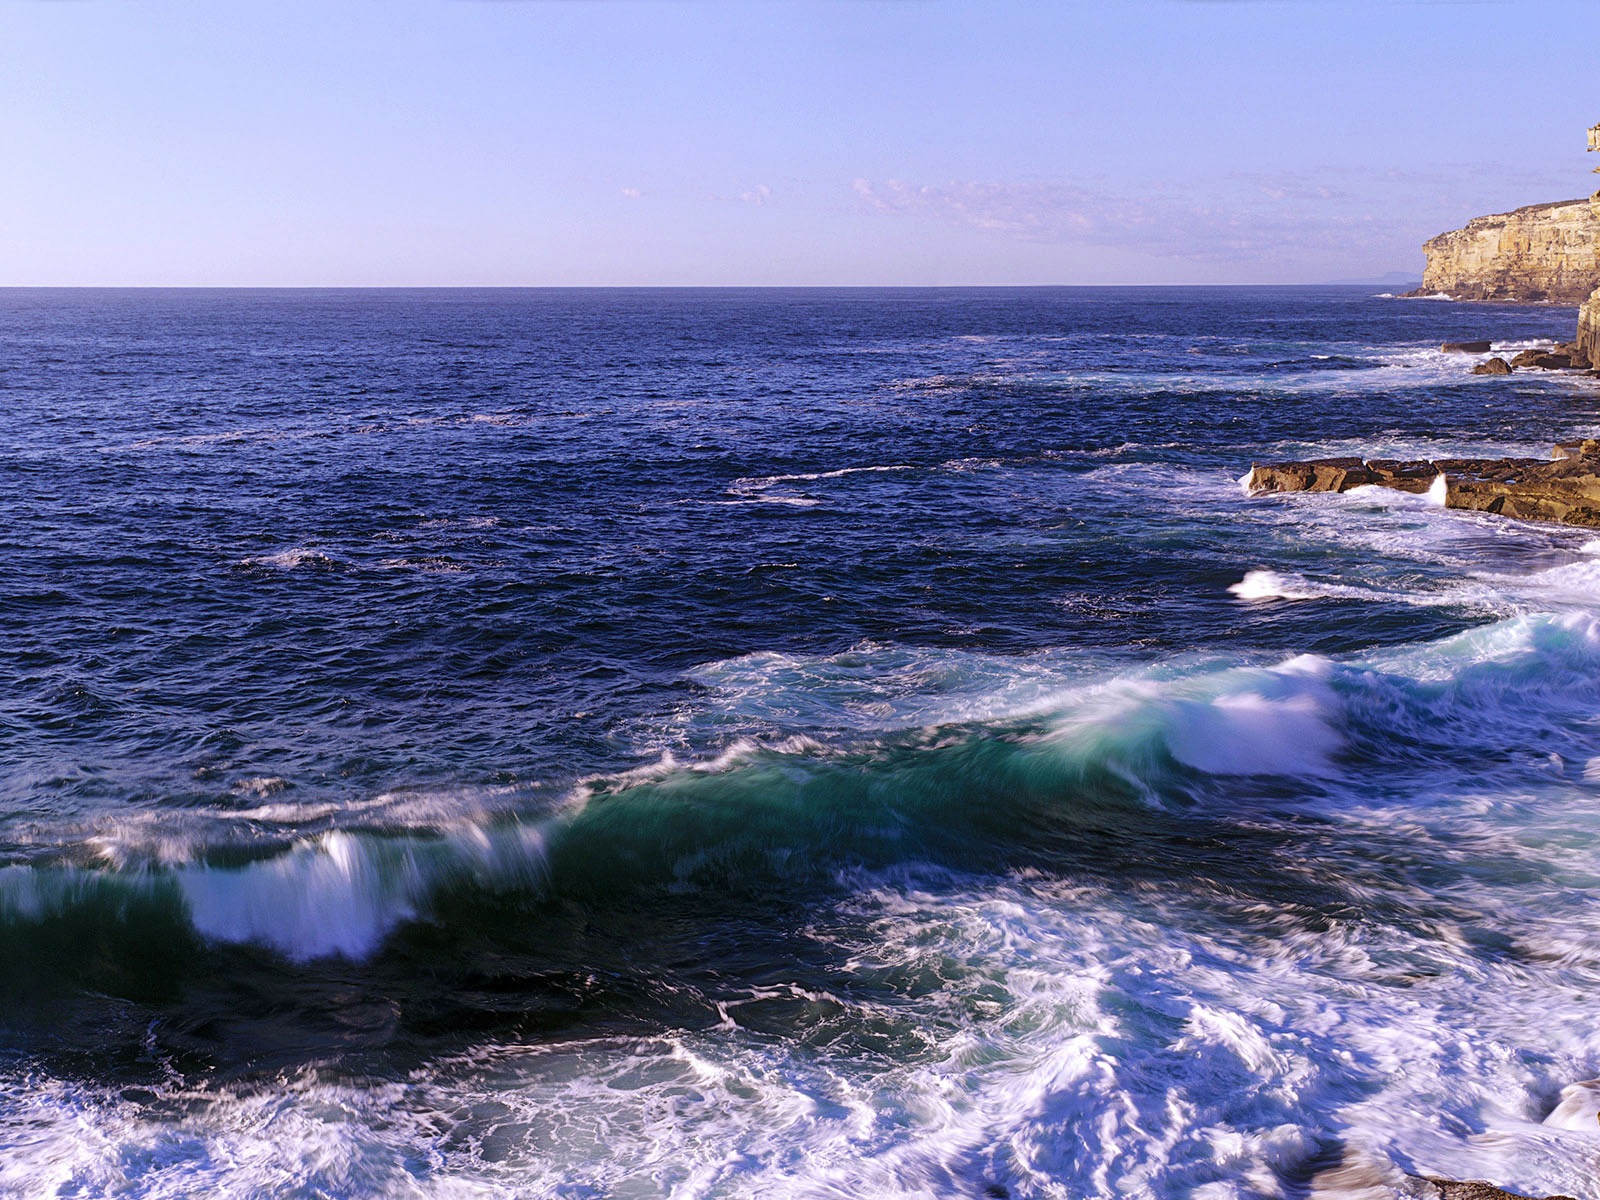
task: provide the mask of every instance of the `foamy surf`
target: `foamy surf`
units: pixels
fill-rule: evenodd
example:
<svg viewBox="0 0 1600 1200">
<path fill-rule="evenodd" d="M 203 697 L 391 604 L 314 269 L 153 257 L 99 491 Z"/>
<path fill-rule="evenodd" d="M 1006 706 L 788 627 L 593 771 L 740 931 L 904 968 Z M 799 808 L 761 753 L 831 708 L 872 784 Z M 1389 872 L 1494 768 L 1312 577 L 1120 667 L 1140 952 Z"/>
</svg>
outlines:
<svg viewBox="0 0 1600 1200">
<path fill-rule="evenodd" d="M 1595 1175 L 1591 1087 L 1600 1063 L 1584 1004 L 1600 984 L 1592 883 L 1600 874 L 1592 534 L 1451 511 L 1399 492 L 1242 498 L 1234 482 L 1249 463 L 1345 454 L 1401 458 L 1538 454 L 1573 435 L 1575 378 L 1522 373 L 1515 431 L 1443 343 L 1492 310 L 1379 304 L 1352 290 L 997 291 L 855 292 L 31 294 L 9 310 L 16 493 L 0 613 L 6 770 L 0 781 L 0 1193 L 103 1195 L 985 1197 L 1165 1200 L 1323 1196 L 1423 1173 L 1488 1179 L 1528 1194 L 1586 1194 Z M 1570 337 L 1570 312 L 1522 309 L 1515 338 Z"/>
<path fill-rule="evenodd" d="M 1160 1198 L 1195 1192 L 1245 1200 L 1318 1177 L 1331 1196 L 1328 1161 L 1365 1162 L 1367 1178 L 1447 1171 L 1579 1195 L 1600 1162 L 1594 1136 L 1580 1126 L 1592 1098 L 1568 1074 L 1600 1049 L 1571 1005 L 1529 1039 L 1517 1011 L 1537 994 L 1522 967 L 1479 963 L 1466 943 L 1431 930 L 1349 921 L 1297 939 L 1266 937 L 1247 907 L 1208 913 L 1176 897 L 1046 881 L 934 879 L 871 888 L 817 912 L 807 936 L 847 954 L 859 983 L 842 994 L 780 986 L 729 990 L 716 1029 L 644 1037 L 612 1036 L 539 1046 L 503 1039 L 432 1061 L 401 1084 L 353 1079 L 315 1068 L 289 1075 L 273 1090 L 227 1083 L 159 1084 L 126 1095 L 80 1083 L 42 1081 L 6 1104 L 18 1134 L 0 1167 L 0 1184 L 40 1179 L 145 1193 L 282 1191 L 314 1186 L 359 1195 L 461 1196 L 488 1191 L 624 1193 L 643 1169 L 661 1192 L 736 1196 L 951 1195 L 966 1191 Z M 806 1054 L 775 1055 L 761 1044 L 780 1021 L 814 1040 Z M 1400 956 L 1430 972 L 1399 985 L 1390 964 Z M 941 986 L 926 986 L 929 943 L 939 945 Z M 911 1042 L 909 1062 L 859 1049 Z M 195 1152 L 163 1156 L 176 1130 Z"/>
<path fill-rule="evenodd" d="M 1443 739 L 1464 755 L 1503 736 L 1537 739 L 1561 766 L 1551 778 L 1586 783 L 1587 679 L 1600 663 L 1596 616 L 1518 618 L 1424 647 L 1343 663 L 1308 654 L 1265 666 L 1200 663 L 1189 669 L 1042 678 L 1020 692 L 1004 688 L 981 704 L 933 691 L 894 720 L 843 730 L 827 739 L 739 740 L 705 762 L 662 761 L 621 774 L 588 778 L 559 807 L 526 813 L 488 811 L 408 833 L 353 827 L 253 848 L 238 866 L 212 860 L 237 855 L 248 844 L 169 843 L 159 859 L 98 847 L 105 868 L 16 864 L 0 872 L 0 919 L 23 924 L 60 919 L 85 906 L 109 915 L 126 899 L 214 943 L 265 946 L 295 961 L 371 957 L 403 925 L 438 922 L 467 896 L 506 896 L 522 903 L 826 879 L 844 867 L 936 862 L 964 870 L 997 854 L 1007 862 L 1009 827 L 1044 828 L 1069 841 L 1100 824 L 1144 821 L 1141 810 L 1199 811 L 1230 820 L 1249 808 L 1251 791 L 1275 779 L 1316 785 L 1289 805 L 1337 813 L 1319 798 L 1329 786 L 1364 791 L 1371 763 L 1401 782 L 1437 767 L 1432 746 Z M 763 704 L 817 688 L 826 662 L 736 664 L 774 692 Z M 724 693 L 723 704 L 750 712 L 747 685 Z M 955 658 L 946 668 L 961 674 L 998 667 Z M 1461 819 L 1453 804 L 1443 803 L 1444 819 Z M 1261 780 L 1240 792 L 1231 779 Z M 1514 697 L 1518 718 L 1502 715 Z"/>
</svg>

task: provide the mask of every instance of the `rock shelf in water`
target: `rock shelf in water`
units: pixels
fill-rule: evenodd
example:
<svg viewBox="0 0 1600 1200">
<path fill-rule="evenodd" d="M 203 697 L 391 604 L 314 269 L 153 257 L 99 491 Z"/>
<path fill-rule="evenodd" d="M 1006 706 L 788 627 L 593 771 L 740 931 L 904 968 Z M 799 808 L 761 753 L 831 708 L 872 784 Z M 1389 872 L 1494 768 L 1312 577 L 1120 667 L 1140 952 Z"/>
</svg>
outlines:
<svg viewBox="0 0 1600 1200">
<path fill-rule="evenodd" d="M 1241 483 L 1248 495 L 1285 492 L 1344 492 L 1359 486 L 1378 486 L 1427 495 L 1449 508 L 1489 512 L 1522 519 L 1550 521 L 1600 529 L 1600 441 L 1591 439 L 1556 446 L 1552 460 L 1511 458 L 1489 459 L 1385 460 L 1348 457 L 1253 465 Z"/>
<path fill-rule="evenodd" d="M 1481 1181 L 1453 1181 L 1431 1177 L 1416 1177 L 1412 1195 L 1418 1200 L 1483 1200 L 1541 1200 L 1521 1193 L 1510 1192 Z M 1576 1200 L 1572 1196 L 1546 1196 L 1542 1200 Z"/>
</svg>

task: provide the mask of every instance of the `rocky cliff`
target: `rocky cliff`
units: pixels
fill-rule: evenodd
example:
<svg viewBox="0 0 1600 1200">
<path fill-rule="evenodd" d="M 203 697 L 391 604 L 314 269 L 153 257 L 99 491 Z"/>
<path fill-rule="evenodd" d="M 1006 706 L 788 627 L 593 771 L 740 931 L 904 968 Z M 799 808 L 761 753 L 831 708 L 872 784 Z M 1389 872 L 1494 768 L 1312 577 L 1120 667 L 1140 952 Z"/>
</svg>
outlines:
<svg viewBox="0 0 1600 1200">
<path fill-rule="evenodd" d="M 1600 288 L 1597 289 L 1580 308 L 1578 330 L 1576 340 L 1578 356 L 1587 361 L 1590 366 L 1600 368 Z"/>
<path fill-rule="evenodd" d="M 1422 286 L 1414 295 L 1444 294 L 1460 299 L 1579 304 L 1600 288 L 1600 217 L 1588 198 L 1523 207 L 1512 212 L 1474 218 L 1461 229 L 1439 235 L 1423 244 L 1428 258 Z M 1600 338 L 1600 305 L 1590 329 Z"/>
</svg>

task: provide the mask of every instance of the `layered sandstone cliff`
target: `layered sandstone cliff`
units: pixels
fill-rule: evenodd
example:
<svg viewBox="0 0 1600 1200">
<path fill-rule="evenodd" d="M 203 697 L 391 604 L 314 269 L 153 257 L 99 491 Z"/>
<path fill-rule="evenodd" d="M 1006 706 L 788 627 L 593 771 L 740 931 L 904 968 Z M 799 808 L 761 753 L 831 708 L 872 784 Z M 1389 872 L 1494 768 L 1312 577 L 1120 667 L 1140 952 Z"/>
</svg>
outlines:
<svg viewBox="0 0 1600 1200">
<path fill-rule="evenodd" d="M 1444 294 L 1459 299 L 1579 304 L 1600 288 L 1600 218 L 1589 198 L 1528 206 L 1506 213 L 1474 218 L 1461 229 L 1439 235 L 1423 245 L 1428 258 L 1422 286 L 1414 295 Z M 1600 337 L 1600 311 L 1596 311 L 1592 330 Z"/>
<path fill-rule="evenodd" d="M 1580 307 L 1576 343 L 1579 356 L 1584 359 L 1593 367 L 1600 368 L 1600 288 L 1597 288 Z"/>
</svg>

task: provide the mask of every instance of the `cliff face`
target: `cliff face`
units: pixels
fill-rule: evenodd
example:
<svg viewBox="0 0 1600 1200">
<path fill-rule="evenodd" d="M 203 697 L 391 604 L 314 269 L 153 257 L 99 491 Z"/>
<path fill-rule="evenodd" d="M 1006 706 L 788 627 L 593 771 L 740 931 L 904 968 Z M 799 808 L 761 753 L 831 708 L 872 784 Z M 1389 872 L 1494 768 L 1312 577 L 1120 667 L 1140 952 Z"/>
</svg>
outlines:
<svg viewBox="0 0 1600 1200">
<path fill-rule="evenodd" d="M 1580 307 L 1578 328 L 1576 338 L 1577 358 L 1586 359 L 1591 367 L 1600 369 L 1600 281 L 1596 289 Z M 1589 198 L 1588 204 L 1596 220 L 1600 222 L 1600 190 Z M 1590 150 L 1600 149 L 1600 125 L 1589 130 Z"/>
<path fill-rule="evenodd" d="M 1474 218 L 1461 229 L 1439 235 L 1424 244 L 1428 259 L 1421 289 L 1416 294 L 1446 294 L 1458 299 L 1579 304 L 1600 288 L 1600 217 L 1587 199 L 1523 207 L 1509 213 Z M 1600 338 L 1600 306 L 1590 305 L 1596 309 L 1591 331 Z"/>
<path fill-rule="evenodd" d="M 1597 289 L 1580 308 L 1578 330 L 1576 340 L 1579 353 L 1592 367 L 1600 368 L 1600 288 Z"/>
</svg>

